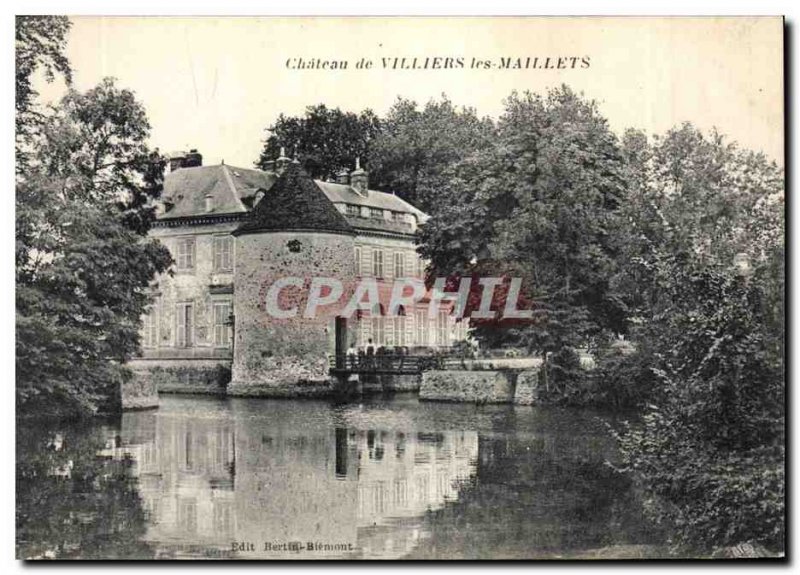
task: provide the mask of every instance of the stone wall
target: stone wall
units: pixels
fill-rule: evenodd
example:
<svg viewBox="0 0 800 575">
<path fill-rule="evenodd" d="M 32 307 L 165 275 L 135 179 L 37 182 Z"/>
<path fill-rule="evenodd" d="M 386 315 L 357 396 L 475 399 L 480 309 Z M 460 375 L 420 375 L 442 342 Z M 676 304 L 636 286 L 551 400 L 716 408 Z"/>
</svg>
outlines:
<svg viewBox="0 0 800 575">
<path fill-rule="evenodd" d="M 422 375 L 420 374 L 412 375 L 379 375 L 384 391 L 399 392 L 419 391 L 421 387 Z"/>
<path fill-rule="evenodd" d="M 512 403 L 514 394 L 514 387 L 513 376 L 510 372 L 492 371 L 428 371 L 423 373 L 419 396 L 421 400 L 486 403 Z"/>
<path fill-rule="evenodd" d="M 313 277 L 339 278 L 345 283 L 345 295 L 352 280 L 354 246 L 352 236 L 317 232 L 272 232 L 240 235 L 236 239 L 236 256 L 234 311 L 236 320 L 232 382 L 229 389 L 230 395 L 267 396 L 317 396 L 329 393 L 331 389 L 327 354 L 333 353 L 335 339 L 334 318 L 338 308 L 323 308 L 313 318 L 304 318 L 303 314 L 307 300 L 307 285 Z M 287 288 L 281 292 L 281 309 L 298 307 L 296 317 L 284 319 L 272 317 L 265 308 L 267 292 L 275 280 L 285 277 L 298 277 L 307 280 L 306 289 Z"/>
<path fill-rule="evenodd" d="M 230 362 L 215 360 L 156 360 L 138 359 L 131 361 L 129 365 L 134 373 L 134 389 L 144 389 L 162 393 L 186 393 L 216 395 L 225 395 L 230 374 Z M 123 407 L 125 407 L 124 397 L 125 393 L 123 387 Z"/>
<path fill-rule="evenodd" d="M 514 403 L 520 405 L 533 405 L 539 402 L 539 397 L 538 393 L 539 385 L 539 369 L 524 371 L 520 372 L 517 378 L 514 396 Z"/>
<path fill-rule="evenodd" d="M 412 392 L 420 390 L 422 378 L 422 374 L 387 375 L 389 374 L 363 374 L 359 375 L 352 375 L 348 384 L 351 388 L 356 389 L 363 394 L 376 394 L 388 392 Z"/>
</svg>

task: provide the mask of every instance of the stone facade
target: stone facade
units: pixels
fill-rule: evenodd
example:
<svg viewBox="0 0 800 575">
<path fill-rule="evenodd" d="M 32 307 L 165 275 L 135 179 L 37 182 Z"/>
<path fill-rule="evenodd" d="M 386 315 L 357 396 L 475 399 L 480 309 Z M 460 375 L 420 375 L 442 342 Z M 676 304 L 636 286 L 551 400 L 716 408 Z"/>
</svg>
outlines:
<svg viewBox="0 0 800 575">
<path fill-rule="evenodd" d="M 334 317 L 325 313 L 311 318 L 303 317 L 308 291 L 298 291 L 298 299 L 280 303 L 298 308 L 296 317 L 284 319 L 272 318 L 265 310 L 266 289 L 277 279 L 290 276 L 302 278 L 323 277 L 346 279 L 352 266 L 353 237 L 349 235 L 311 232 L 278 232 L 237 236 L 236 242 L 239 259 L 235 276 L 236 333 L 232 383 L 229 392 L 234 395 L 297 395 L 316 394 L 329 387 L 329 365 L 327 354 L 334 352 Z"/>
<path fill-rule="evenodd" d="M 443 401 L 477 403 L 512 403 L 514 395 L 514 386 L 513 377 L 509 372 L 493 371 L 428 371 L 423 373 L 419 396 L 421 400 Z"/>
<path fill-rule="evenodd" d="M 156 227 L 151 234 L 168 248 L 176 261 L 172 277 L 164 276 L 152 292 L 154 300 L 149 316 L 145 318 L 142 342 L 145 357 L 171 359 L 212 358 L 231 360 L 232 328 L 228 323 L 233 310 L 233 263 L 235 259 L 235 241 L 230 234 L 238 225 L 234 222 L 216 222 L 190 226 Z M 224 242 L 230 254 L 229 258 L 219 258 Z M 181 250 L 189 254 L 181 259 Z M 215 249 L 218 256 L 215 263 Z"/>
</svg>

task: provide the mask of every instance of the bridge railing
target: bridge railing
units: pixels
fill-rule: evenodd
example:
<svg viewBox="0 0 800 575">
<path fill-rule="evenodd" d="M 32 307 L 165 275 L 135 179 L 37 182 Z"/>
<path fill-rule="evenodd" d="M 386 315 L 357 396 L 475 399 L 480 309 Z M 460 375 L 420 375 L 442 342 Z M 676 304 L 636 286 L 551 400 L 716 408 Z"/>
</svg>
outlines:
<svg viewBox="0 0 800 575">
<path fill-rule="evenodd" d="M 414 355 L 388 353 L 371 355 L 347 355 L 329 356 L 331 372 L 347 373 L 418 373 L 431 370 L 458 371 L 493 371 L 500 370 L 517 372 L 527 369 L 537 368 L 542 362 L 536 358 L 518 358 L 513 360 L 493 359 L 475 359 L 466 358 L 459 354 L 438 353 L 434 355 Z"/>
<path fill-rule="evenodd" d="M 441 355 L 431 356 L 422 356 L 402 354 L 377 354 L 373 355 L 342 355 L 330 356 L 330 369 L 334 371 L 368 373 L 372 372 L 399 373 L 418 373 L 429 370 L 449 369 L 456 365 L 462 363 L 460 359 Z"/>
</svg>

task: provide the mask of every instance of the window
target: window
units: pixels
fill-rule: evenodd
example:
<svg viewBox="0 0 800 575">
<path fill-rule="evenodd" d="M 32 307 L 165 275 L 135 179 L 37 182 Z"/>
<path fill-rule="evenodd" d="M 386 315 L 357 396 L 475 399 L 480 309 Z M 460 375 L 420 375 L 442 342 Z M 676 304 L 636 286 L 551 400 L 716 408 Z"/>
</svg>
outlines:
<svg viewBox="0 0 800 575">
<path fill-rule="evenodd" d="M 359 332 L 360 334 L 360 345 L 364 346 L 368 345 L 370 339 L 373 337 L 371 329 L 372 325 L 371 321 L 363 320 L 359 320 L 360 328 Z"/>
<path fill-rule="evenodd" d="M 188 533 L 196 533 L 197 529 L 197 501 L 193 498 L 181 498 L 178 503 L 177 516 L 177 522 L 180 528 L 181 532 Z"/>
<path fill-rule="evenodd" d="M 152 348 L 158 347 L 158 320 L 157 307 L 153 304 L 148 314 L 143 317 L 143 347 Z"/>
<path fill-rule="evenodd" d="M 416 270 L 416 276 L 420 278 L 424 276 L 425 267 L 422 258 L 417 255 L 415 256 Z"/>
<path fill-rule="evenodd" d="M 405 325 L 404 335 L 405 339 L 404 345 L 409 346 L 413 346 L 416 332 L 415 329 L 415 318 L 413 313 L 410 313 L 402 318 Z"/>
<path fill-rule="evenodd" d="M 230 302 L 216 302 L 213 306 L 214 332 L 214 347 L 230 347 L 231 335 L 231 329 L 229 323 L 231 309 Z"/>
<path fill-rule="evenodd" d="M 213 524 L 214 532 L 220 535 L 230 535 L 233 530 L 233 520 L 232 505 L 230 501 L 214 500 L 213 503 Z"/>
<path fill-rule="evenodd" d="M 383 210 L 378 208 L 369 208 L 370 218 L 375 219 L 384 219 Z"/>
<path fill-rule="evenodd" d="M 359 217 L 361 213 L 361 211 L 360 206 L 351 204 L 347 204 L 346 207 L 346 214 L 349 216 Z"/>
<path fill-rule="evenodd" d="M 416 344 L 421 346 L 428 345 L 427 314 L 425 310 L 419 310 L 415 312 L 416 333 Z"/>
<path fill-rule="evenodd" d="M 399 346 L 403 346 L 407 345 L 406 338 L 406 318 L 402 316 L 395 317 L 393 322 L 394 334 L 394 345 Z"/>
<path fill-rule="evenodd" d="M 177 269 L 180 271 L 185 271 L 194 270 L 195 264 L 195 238 L 182 238 L 178 240 L 177 247 Z"/>
<path fill-rule="evenodd" d="M 395 327 L 397 318 L 391 317 L 385 317 L 383 323 L 384 339 L 383 343 L 387 346 L 391 346 L 396 345 L 395 334 Z"/>
<path fill-rule="evenodd" d="M 373 273 L 374 277 L 380 278 L 384 277 L 384 270 L 383 251 L 379 249 L 373 249 Z"/>
<path fill-rule="evenodd" d="M 191 347 L 193 344 L 193 322 L 194 316 L 193 303 L 178 303 L 177 308 L 176 347 Z"/>
<path fill-rule="evenodd" d="M 233 242 L 231 236 L 215 236 L 213 239 L 213 267 L 215 271 L 227 271 L 232 270 L 233 264 Z"/>
<path fill-rule="evenodd" d="M 404 262 L 405 258 L 404 257 L 405 254 L 402 252 L 394 252 L 394 278 L 405 278 Z"/>
<path fill-rule="evenodd" d="M 355 275 L 360 276 L 361 274 L 361 269 L 362 251 L 360 247 L 355 247 L 354 254 L 354 271 Z"/>
<path fill-rule="evenodd" d="M 380 316 L 371 318 L 372 328 L 371 336 L 375 345 L 383 345 L 385 340 L 384 335 L 384 318 Z"/>
<path fill-rule="evenodd" d="M 448 312 L 443 310 L 438 312 L 437 331 L 437 344 L 441 346 L 445 346 L 449 345 Z"/>
</svg>

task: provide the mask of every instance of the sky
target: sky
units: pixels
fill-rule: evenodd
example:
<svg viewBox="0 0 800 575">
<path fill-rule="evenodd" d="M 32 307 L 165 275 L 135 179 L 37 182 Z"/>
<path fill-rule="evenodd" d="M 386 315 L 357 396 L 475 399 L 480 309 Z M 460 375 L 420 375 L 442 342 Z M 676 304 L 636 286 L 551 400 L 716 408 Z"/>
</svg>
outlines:
<svg viewBox="0 0 800 575">
<path fill-rule="evenodd" d="M 300 115 L 306 106 L 320 103 L 356 112 L 368 107 L 383 115 L 400 95 L 422 104 L 445 93 L 456 105 L 474 107 L 479 115 L 500 116 L 504 98 L 514 90 L 540 92 L 563 83 L 599 102 L 600 110 L 618 135 L 631 126 L 655 135 L 688 120 L 705 131 L 715 127 L 745 147 L 760 151 L 783 165 L 783 24 L 779 18 L 416 18 L 74 17 L 66 53 L 74 69 L 74 88 L 86 91 L 108 75 L 117 78 L 119 85 L 133 90 L 146 109 L 152 128 L 150 143 L 164 152 L 197 147 L 207 164 L 224 163 L 250 168 L 257 159 L 268 127 L 279 114 Z M 422 65 L 425 58 L 462 58 L 463 67 L 432 69 L 383 69 L 383 58 L 404 58 Z M 498 69 L 502 58 L 537 58 L 540 66 L 550 57 L 552 66 L 563 57 L 566 69 Z M 348 69 L 288 69 L 287 60 L 301 59 L 348 62 Z M 39 87 L 44 101 L 55 101 L 66 89 L 61 81 Z M 472 58 L 494 64 L 492 69 L 471 68 Z M 355 69 L 360 59 L 372 61 L 372 69 Z"/>
</svg>

